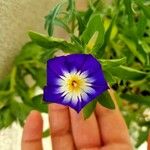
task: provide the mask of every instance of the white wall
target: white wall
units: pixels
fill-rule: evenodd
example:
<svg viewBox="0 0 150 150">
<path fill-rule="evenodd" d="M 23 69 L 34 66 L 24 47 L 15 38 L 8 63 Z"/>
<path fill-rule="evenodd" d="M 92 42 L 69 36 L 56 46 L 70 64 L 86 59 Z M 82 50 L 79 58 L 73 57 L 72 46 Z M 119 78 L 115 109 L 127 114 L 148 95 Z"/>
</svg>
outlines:
<svg viewBox="0 0 150 150">
<path fill-rule="evenodd" d="M 0 0 L 0 78 L 8 71 L 13 60 L 15 55 L 18 53 L 21 47 L 27 40 L 27 31 L 30 30 L 35 30 L 40 32 L 44 32 L 44 26 L 43 28 L 44 20 L 44 16 L 48 13 L 50 8 L 59 0 Z"/>
</svg>

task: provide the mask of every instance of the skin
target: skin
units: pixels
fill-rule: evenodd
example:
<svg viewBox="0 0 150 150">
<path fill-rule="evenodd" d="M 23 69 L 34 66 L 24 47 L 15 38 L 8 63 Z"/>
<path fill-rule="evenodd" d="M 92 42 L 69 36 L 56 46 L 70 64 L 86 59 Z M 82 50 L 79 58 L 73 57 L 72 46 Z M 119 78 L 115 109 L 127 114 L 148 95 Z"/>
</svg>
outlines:
<svg viewBox="0 0 150 150">
<path fill-rule="evenodd" d="M 56 104 L 49 104 L 49 118 L 53 150 L 131 150 L 133 149 L 130 142 L 127 128 L 122 116 L 117 106 L 115 110 L 110 110 L 98 104 L 97 105 L 94 113 L 88 119 L 84 120 L 82 112 L 78 114 L 72 109 L 65 106 L 60 105 Z M 29 115 L 25 124 L 22 139 L 22 150 L 43 150 L 42 145 L 42 135 L 43 121 L 41 115 L 38 111 L 32 111 Z M 149 146 L 150 144 L 150 135 L 149 137 Z M 150 145 L 147 149 L 150 150 Z"/>
<path fill-rule="evenodd" d="M 150 135 L 149 133 L 148 142 L 148 150 L 150 150 Z"/>
</svg>

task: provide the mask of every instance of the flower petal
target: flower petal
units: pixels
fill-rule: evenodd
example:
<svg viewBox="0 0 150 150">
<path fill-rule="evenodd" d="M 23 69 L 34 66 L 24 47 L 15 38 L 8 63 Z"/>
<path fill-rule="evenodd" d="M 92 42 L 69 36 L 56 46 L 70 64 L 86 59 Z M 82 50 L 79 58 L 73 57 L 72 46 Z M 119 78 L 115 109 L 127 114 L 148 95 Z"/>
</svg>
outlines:
<svg viewBox="0 0 150 150">
<path fill-rule="evenodd" d="M 87 58 L 87 55 L 85 54 L 71 54 L 70 56 L 69 54 L 67 58 L 66 56 L 66 60 L 68 67 L 68 71 L 71 72 L 71 70 L 75 69 L 74 68 L 78 70 L 79 71 L 85 62 Z"/>
<path fill-rule="evenodd" d="M 44 87 L 44 93 L 43 98 L 45 102 L 52 102 L 70 106 L 78 112 L 87 104 L 98 96 L 106 90 L 108 89 L 108 86 L 103 74 L 103 72 L 101 66 L 97 60 L 91 55 L 83 54 L 72 54 L 70 55 L 64 56 L 53 58 L 55 59 L 50 59 L 47 63 L 47 86 Z M 77 85 L 78 82 L 78 89 L 75 89 Z M 75 82 L 73 85 L 71 81 Z"/>
<path fill-rule="evenodd" d="M 66 70 L 67 69 L 65 61 L 65 56 L 60 56 L 62 57 L 56 57 L 47 61 L 47 85 L 55 85 L 57 78 L 61 75 L 62 75 L 63 70 Z"/>
<path fill-rule="evenodd" d="M 87 55 L 86 57 L 86 61 L 85 62 L 82 66 L 81 70 L 83 71 L 87 71 L 88 69 L 89 76 L 95 75 L 93 74 L 96 72 L 102 71 L 102 69 L 100 63 L 91 55 Z"/>
</svg>

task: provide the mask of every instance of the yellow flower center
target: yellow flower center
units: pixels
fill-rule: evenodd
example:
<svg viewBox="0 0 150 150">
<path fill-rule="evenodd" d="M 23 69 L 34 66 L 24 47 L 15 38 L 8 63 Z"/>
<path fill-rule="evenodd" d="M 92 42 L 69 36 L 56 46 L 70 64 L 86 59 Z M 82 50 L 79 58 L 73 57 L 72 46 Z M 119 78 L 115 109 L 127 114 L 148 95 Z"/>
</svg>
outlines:
<svg viewBox="0 0 150 150">
<path fill-rule="evenodd" d="M 85 87 L 85 83 L 86 83 L 85 79 L 81 77 L 78 75 L 70 75 L 70 76 L 67 80 L 66 82 L 68 91 L 71 92 L 78 93 L 82 91 Z"/>
<path fill-rule="evenodd" d="M 83 72 L 78 71 L 76 70 L 71 71 L 73 72 L 68 72 L 64 71 L 62 76 L 59 76 L 61 77 L 57 79 L 57 85 L 59 85 L 59 87 L 56 91 L 56 93 L 61 93 L 61 94 L 64 98 L 64 102 L 66 102 L 71 101 L 74 105 L 77 104 L 78 100 L 79 101 L 85 100 L 84 101 L 88 100 L 88 94 L 96 93 L 95 92 L 95 91 L 92 87 L 92 85 L 95 80 L 95 79 L 89 77 L 87 71 Z"/>
<path fill-rule="evenodd" d="M 77 82 L 73 80 L 72 82 L 72 86 L 75 87 L 79 86 L 78 85 Z"/>
</svg>

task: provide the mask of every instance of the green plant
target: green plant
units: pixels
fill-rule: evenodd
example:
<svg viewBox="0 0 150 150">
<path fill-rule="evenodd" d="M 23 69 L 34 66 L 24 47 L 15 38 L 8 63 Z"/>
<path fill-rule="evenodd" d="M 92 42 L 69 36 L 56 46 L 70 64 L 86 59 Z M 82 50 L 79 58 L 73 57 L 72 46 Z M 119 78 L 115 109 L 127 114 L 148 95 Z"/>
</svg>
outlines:
<svg viewBox="0 0 150 150">
<path fill-rule="evenodd" d="M 45 84 L 45 62 L 49 59 L 55 56 L 55 54 L 58 50 L 62 50 L 65 53 L 90 53 L 96 57 L 101 62 L 106 79 L 112 88 L 116 91 L 115 93 L 120 108 L 128 126 L 132 137 L 135 141 L 136 148 L 146 140 L 150 126 L 150 120 L 146 120 L 143 113 L 150 105 L 150 10 L 150 4 L 149 0 L 113 0 L 111 4 L 108 5 L 104 0 L 88 0 L 88 8 L 84 11 L 78 11 L 75 5 L 75 0 L 68 0 L 62 2 L 55 6 L 45 18 L 45 28 L 48 32 L 48 35 L 45 35 L 30 31 L 29 35 L 32 41 L 25 44 L 22 49 L 20 54 L 16 58 L 11 72 L 4 80 L 0 81 L 0 128 L 8 127 L 13 121 L 19 121 L 23 126 L 24 120 L 31 109 L 36 109 L 42 112 L 47 112 L 47 104 L 41 103 L 42 95 L 36 95 L 35 92 L 38 88 L 42 88 Z M 68 33 L 69 37 L 67 41 L 63 39 L 52 37 L 56 26 L 59 26 Z M 84 109 L 84 114 L 87 119 L 95 108 L 95 100 Z M 28 83 L 26 78 L 31 78 L 34 83 Z M 136 129 L 138 136 L 133 135 Z"/>
</svg>

